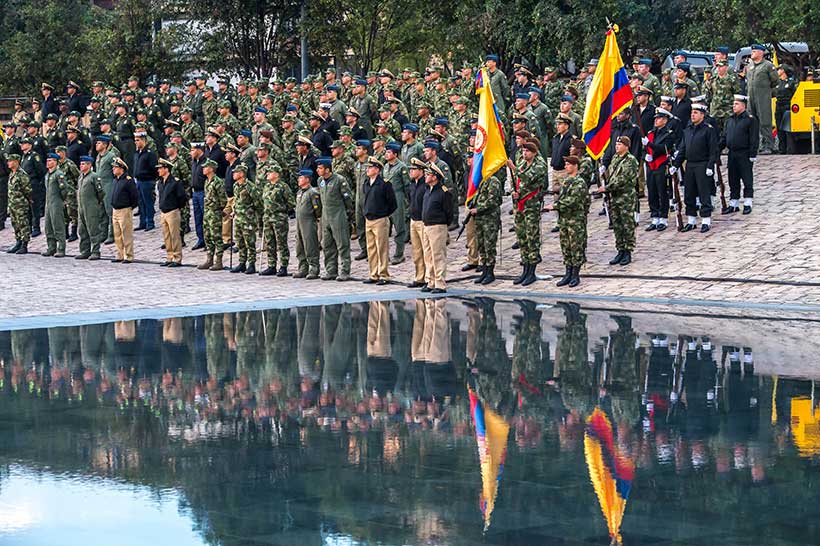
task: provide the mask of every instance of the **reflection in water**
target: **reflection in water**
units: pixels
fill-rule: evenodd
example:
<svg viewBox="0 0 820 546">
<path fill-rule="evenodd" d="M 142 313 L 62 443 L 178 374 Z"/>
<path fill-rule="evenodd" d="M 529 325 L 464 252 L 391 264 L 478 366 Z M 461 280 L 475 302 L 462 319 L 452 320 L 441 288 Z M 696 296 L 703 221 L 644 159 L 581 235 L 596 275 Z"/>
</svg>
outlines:
<svg viewBox="0 0 820 546">
<path fill-rule="evenodd" d="M 778 321 L 776 338 L 766 337 L 772 323 L 583 309 L 571 302 L 543 308 L 532 302 L 474 298 L 362 303 L 8 332 L 0 332 L 0 506 L 19 506 L 14 471 L 42 477 L 67 474 L 105 489 L 109 479 L 174 493 L 173 500 L 203 544 L 279 543 L 484 544 L 605 543 L 624 534 L 624 543 L 811 543 L 817 534 L 804 522 L 817 520 L 820 437 L 810 362 L 818 351 L 803 322 Z M 58 541 L 55 530 L 35 522 L 13 528 L 21 513 L 0 510 L 6 535 L 22 543 Z M 96 519 L 97 537 L 117 533 L 117 519 Z"/>
</svg>

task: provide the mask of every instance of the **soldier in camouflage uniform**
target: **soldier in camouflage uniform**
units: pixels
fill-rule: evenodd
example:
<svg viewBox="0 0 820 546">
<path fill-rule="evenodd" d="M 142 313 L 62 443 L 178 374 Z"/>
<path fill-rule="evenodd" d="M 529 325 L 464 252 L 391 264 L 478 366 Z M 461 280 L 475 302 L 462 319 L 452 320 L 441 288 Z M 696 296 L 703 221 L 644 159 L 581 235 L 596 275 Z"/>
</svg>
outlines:
<svg viewBox="0 0 820 546">
<path fill-rule="evenodd" d="M 259 223 L 262 209 L 261 187 L 247 179 L 247 167 L 240 163 L 233 168 L 234 194 L 233 213 L 235 238 L 239 252 L 239 263 L 231 269 L 231 273 L 238 273 L 255 274 L 257 227 Z M 220 239 L 221 237 L 221 223 L 220 225 Z"/>
<path fill-rule="evenodd" d="M 297 181 L 299 189 L 295 199 L 296 225 L 296 253 L 298 261 L 298 271 L 294 274 L 294 278 L 305 278 L 309 280 L 317 279 L 319 271 L 319 254 L 320 246 L 318 236 L 319 221 L 322 215 L 322 205 L 318 188 L 311 186 L 314 171 L 306 169 L 299 172 Z"/>
<path fill-rule="evenodd" d="M 16 240 L 15 245 L 6 251 L 9 253 L 26 254 L 31 235 L 30 217 L 33 200 L 33 194 L 28 175 L 20 166 L 21 158 L 20 154 L 9 154 L 6 159 L 9 170 L 8 187 L 8 201 L 9 213 Z"/>
<path fill-rule="evenodd" d="M 228 133 L 234 138 L 237 136 L 239 131 L 242 127 L 239 120 L 231 112 L 231 101 L 224 99 L 218 103 L 218 109 L 219 115 L 215 123 L 218 124 L 223 123 Z"/>
<path fill-rule="evenodd" d="M 725 60 L 720 60 L 717 65 L 715 75 L 708 83 L 707 90 L 707 99 L 710 105 L 710 113 L 717 125 L 721 136 L 724 131 L 726 120 L 731 116 L 733 112 L 732 108 L 734 95 L 739 93 L 740 86 L 736 76 L 730 72 L 728 64 Z"/>
<path fill-rule="evenodd" d="M 61 157 L 58 161 L 58 167 L 62 170 L 66 177 L 67 194 L 65 198 L 64 215 L 67 241 L 72 242 L 77 240 L 78 219 L 77 184 L 80 174 L 78 167 L 72 160 L 66 158 L 66 147 L 61 145 L 54 150 Z M 69 232 L 69 224 L 71 225 Z"/>
<path fill-rule="evenodd" d="M 203 128 L 195 121 L 193 112 L 190 108 L 186 107 L 181 110 L 181 119 L 182 121 L 180 130 L 183 140 L 191 144 L 197 142 L 202 142 L 204 135 Z"/>
<path fill-rule="evenodd" d="M 282 176 L 282 169 L 278 166 L 274 166 L 267 171 L 267 179 L 262 191 L 263 209 L 263 234 L 267 256 L 268 267 L 259 274 L 267 277 L 274 274 L 279 277 L 284 277 L 288 275 L 287 271 L 290 255 L 288 244 L 289 213 L 297 206 L 289 186 Z M 280 267 L 277 271 L 277 260 Z"/>
<path fill-rule="evenodd" d="M 46 162 L 47 172 L 45 180 L 46 195 L 45 208 L 45 229 L 47 241 L 47 249 L 41 255 L 47 257 L 64 257 L 66 241 L 64 208 L 66 199 L 69 189 L 64 172 L 58 168 L 59 155 L 55 153 L 48 153 Z"/>
<path fill-rule="evenodd" d="M 585 254 L 587 243 L 587 216 L 591 200 L 588 190 L 588 184 L 582 177 L 578 176 L 580 161 L 576 155 L 564 158 L 567 176 L 562 185 L 558 198 L 554 204 L 548 204 L 544 210 L 556 210 L 559 215 L 558 223 L 560 243 L 563 259 L 566 269 L 564 277 L 557 282 L 556 286 L 566 286 L 575 287 L 580 283 L 579 276 L 581 266 L 586 262 Z"/>
<path fill-rule="evenodd" d="M 631 143 L 629 137 L 622 136 L 617 138 L 615 145 L 615 152 L 605 176 L 605 187 L 598 189 L 599 193 L 608 192 L 610 204 L 610 217 L 614 232 L 618 253 L 609 263 L 613 265 L 628 265 L 631 261 L 631 254 L 635 246 L 635 224 L 634 213 L 636 197 L 636 183 L 638 175 L 638 160 L 629 153 Z"/>
<path fill-rule="evenodd" d="M 180 153 L 180 145 L 170 141 L 165 148 L 166 158 L 172 165 L 170 172 L 174 179 L 181 183 L 184 191 L 187 197 L 187 203 L 181 209 L 180 229 L 181 233 L 181 244 L 185 247 L 184 235 L 190 232 L 190 220 L 191 214 L 190 201 L 192 197 L 191 178 L 191 167 L 188 161 L 185 160 Z"/>
<path fill-rule="evenodd" d="M 540 195 L 547 177 L 546 164 L 542 161 L 536 161 L 536 155 L 540 152 L 534 143 L 528 142 L 523 145 L 522 160 L 516 167 L 517 178 L 512 195 L 515 206 L 515 228 L 521 256 L 522 268 L 522 273 L 513 283 L 525 286 L 531 284 L 536 280 L 535 269 L 540 260 L 540 212 L 541 204 Z"/>
<path fill-rule="evenodd" d="M 202 171 L 206 179 L 204 183 L 204 202 L 203 229 L 206 248 L 206 260 L 197 267 L 201 270 L 220 271 L 224 268 L 222 262 L 223 252 L 223 246 L 221 234 L 222 226 L 222 216 L 227 203 L 227 196 L 224 181 L 215 175 L 218 164 L 213 159 L 208 159 L 202 165 Z"/>
<path fill-rule="evenodd" d="M 496 246 L 501 225 L 500 208 L 503 196 L 503 184 L 497 175 L 492 175 L 479 185 L 478 192 L 468 205 L 470 206 L 469 213 L 473 218 L 477 246 L 480 262 L 482 266 L 482 275 L 473 282 L 477 284 L 487 285 L 495 281 L 494 270 L 496 259 Z"/>
</svg>

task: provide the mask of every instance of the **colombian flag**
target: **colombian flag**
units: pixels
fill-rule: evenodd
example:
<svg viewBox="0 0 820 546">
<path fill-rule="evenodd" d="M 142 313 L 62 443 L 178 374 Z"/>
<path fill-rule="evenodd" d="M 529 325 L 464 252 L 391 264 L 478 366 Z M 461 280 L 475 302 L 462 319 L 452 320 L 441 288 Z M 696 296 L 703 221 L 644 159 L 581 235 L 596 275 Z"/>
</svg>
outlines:
<svg viewBox="0 0 820 546">
<path fill-rule="evenodd" d="M 583 138 L 586 143 L 589 154 L 596 160 L 600 158 L 608 147 L 611 136 L 611 123 L 618 113 L 632 104 L 633 97 L 628 75 L 623 63 L 617 44 L 615 34 L 618 27 L 610 27 L 607 32 L 604 50 L 601 55 L 590 88 L 587 92 L 587 99 L 583 122 Z"/>
<path fill-rule="evenodd" d="M 481 182 L 489 177 L 506 164 L 507 156 L 504 145 L 505 139 L 489 80 L 489 75 L 486 68 L 481 68 L 476 76 L 475 90 L 479 98 L 478 122 L 474 144 L 473 164 L 469 177 L 466 198 L 468 204 L 477 193 Z"/>
<path fill-rule="evenodd" d="M 618 452 L 614 444 L 613 428 L 605 413 L 596 407 L 587 421 L 584 440 L 585 454 L 591 481 L 600 503 L 601 509 L 606 520 L 610 536 L 614 544 L 621 544 L 620 528 L 634 476 L 634 462 Z"/>
<path fill-rule="evenodd" d="M 475 426 L 482 480 L 482 490 L 479 502 L 484 521 L 484 532 L 488 529 L 504 468 L 509 430 L 510 426 L 498 414 L 484 406 L 473 390 L 468 387 L 471 414 Z"/>
</svg>

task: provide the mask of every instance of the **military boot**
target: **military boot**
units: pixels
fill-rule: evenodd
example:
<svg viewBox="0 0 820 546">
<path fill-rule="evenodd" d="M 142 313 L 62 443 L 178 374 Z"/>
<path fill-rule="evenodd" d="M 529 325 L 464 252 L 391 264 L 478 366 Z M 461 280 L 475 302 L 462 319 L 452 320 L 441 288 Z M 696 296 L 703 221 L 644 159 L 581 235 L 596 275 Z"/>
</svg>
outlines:
<svg viewBox="0 0 820 546">
<path fill-rule="evenodd" d="M 91 254 L 90 252 L 84 252 L 74 257 L 77 260 L 84 260 L 89 258 Z"/>
<path fill-rule="evenodd" d="M 88 259 L 90 261 L 95 261 L 100 260 L 100 254 L 97 252 L 93 253 L 91 253 Z"/>
<path fill-rule="evenodd" d="M 255 274 L 256 272 L 255 263 L 251 262 L 247 267 L 244 272 L 246 274 Z"/>
<path fill-rule="evenodd" d="M 277 272 L 276 275 L 278 277 L 286 277 L 288 276 L 287 267 L 285 266 L 281 266 Z"/>
<path fill-rule="evenodd" d="M 213 255 L 209 254 L 207 254 L 204 262 L 198 266 L 197 265 L 197 269 L 202 270 L 206 270 L 210 269 L 213 265 Z"/>
<path fill-rule="evenodd" d="M 521 273 L 513 282 L 514 285 L 518 285 L 521 284 L 524 279 L 528 276 L 530 266 L 527 264 L 523 264 L 522 267 L 522 271 Z"/>
<path fill-rule="evenodd" d="M 239 262 L 236 266 L 231 269 L 230 270 L 231 273 L 238 273 L 245 272 L 246 268 L 245 263 Z"/>
<path fill-rule="evenodd" d="M 615 265 L 620 263 L 623 258 L 624 252 L 619 250 L 617 254 L 609 261 L 609 265 Z"/>
<path fill-rule="evenodd" d="M 566 270 L 565 274 L 556 284 L 557 287 L 561 287 L 569 284 L 572 277 L 573 270 L 573 266 L 566 266 Z"/>
<path fill-rule="evenodd" d="M 569 287 L 577 287 L 580 283 L 580 276 L 579 278 L 580 270 L 580 266 L 574 266 L 572 269 L 572 273 L 571 278 L 568 284 Z"/>
<path fill-rule="evenodd" d="M 259 273 L 260 276 L 270 276 L 274 275 L 275 271 L 274 267 L 270 266 L 260 272 Z"/>
<path fill-rule="evenodd" d="M 535 282 L 537 278 L 535 274 L 536 266 L 535 264 L 531 264 L 529 267 L 527 276 L 520 282 L 521 286 L 527 286 Z"/>
<path fill-rule="evenodd" d="M 10 248 L 6 250 L 6 253 L 13 254 L 17 253 L 20 249 L 22 246 L 22 241 L 18 239 L 15 244 L 15 245 Z"/>
<path fill-rule="evenodd" d="M 478 278 L 473 281 L 476 284 L 482 284 L 487 275 L 488 269 L 490 269 L 486 267 L 481 271 L 481 275 Z M 463 267 L 462 270 L 464 270 Z"/>
<path fill-rule="evenodd" d="M 221 255 L 216 255 L 214 258 L 213 264 L 210 268 L 210 271 L 222 271 L 223 269 L 223 264 L 222 255 L 220 254 Z"/>
<path fill-rule="evenodd" d="M 484 277 L 481 283 L 483 285 L 487 285 L 495 281 L 494 269 L 494 265 L 492 266 L 485 266 L 483 272 L 484 270 Z"/>
<path fill-rule="evenodd" d="M 22 255 L 27 254 L 28 252 L 28 242 L 24 241 L 21 246 L 19 250 L 15 254 Z"/>
<path fill-rule="evenodd" d="M 78 229 L 76 224 L 71 225 L 71 229 L 70 236 L 66 238 L 68 242 L 73 242 L 78 240 L 78 236 L 77 231 Z"/>
<path fill-rule="evenodd" d="M 42 235 L 42 233 L 40 227 L 40 218 L 34 218 L 32 222 L 31 237 L 37 237 L 41 235 Z"/>
<path fill-rule="evenodd" d="M 65 250 L 63 249 L 59 249 L 54 253 L 54 257 L 56 258 L 60 258 L 65 257 Z"/>
<path fill-rule="evenodd" d="M 41 253 L 41 256 L 48 257 L 55 256 L 53 255 L 57 252 L 56 251 L 54 248 L 50 248 L 45 251 Z"/>
</svg>

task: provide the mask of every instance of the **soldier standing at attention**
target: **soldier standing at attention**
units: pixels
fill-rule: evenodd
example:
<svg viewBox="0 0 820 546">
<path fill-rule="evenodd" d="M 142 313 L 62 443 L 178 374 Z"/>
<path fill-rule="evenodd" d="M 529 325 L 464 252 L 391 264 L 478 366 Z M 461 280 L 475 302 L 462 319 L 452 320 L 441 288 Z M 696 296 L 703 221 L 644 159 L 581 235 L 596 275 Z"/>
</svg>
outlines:
<svg viewBox="0 0 820 546">
<path fill-rule="evenodd" d="M 231 214 L 234 218 L 234 225 L 239 256 L 239 263 L 230 270 L 231 273 L 238 273 L 255 274 L 257 225 L 259 225 L 262 208 L 261 188 L 247 178 L 247 166 L 239 164 L 232 169 L 234 202 L 233 210 Z M 275 162 L 266 173 L 269 181 L 274 168 L 281 169 Z M 220 237 L 218 243 L 222 243 L 221 236 L 222 228 L 220 223 Z M 227 204 L 227 191 L 225 196 Z M 223 210 L 223 214 L 228 214 Z"/>
<path fill-rule="evenodd" d="M 706 106 L 699 104 L 694 104 L 690 114 L 691 122 L 684 131 L 679 145 L 675 168 L 680 168 L 681 164 L 686 161 L 684 180 L 685 189 L 684 198 L 686 208 L 687 222 L 681 231 L 686 232 L 694 230 L 698 212 L 701 217 L 701 232 L 705 233 L 710 230 L 712 206 L 712 193 L 714 189 L 714 171 L 719 155 L 719 145 L 717 131 L 704 121 L 706 113 Z M 696 205 L 699 198 L 700 208 Z"/>
<path fill-rule="evenodd" d="M 322 216 L 322 205 L 319 190 L 311 185 L 314 174 L 311 170 L 304 169 L 299 171 L 297 181 L 298 189 L 295 200 L 296 228 L 296 254 L 298 262 L 298 271 L 294 274 L 294 278 L 305 278 L 309 280 L 317 279 L 319 270 L 319 222 Z"/>
<path fill-rule="evenodd" d="M 427 285 L 423 239 L 424 235 L 424 224 L 422 219 L 423 199 L 427 189 L 424 177 L 425 163 L 417 157 L 410 158 L 409 173 L 410 178 L 409 193 L 410 239 L 412 247 L 412 255 L 414 266 L 414 280 L 408 286 L 413 289 Z"/>
<path fill-rule="evenodd" d="M 99 176 L 103 189 L 105 195 L 104 200 L 105 214 L 101 219 L 102 232 L 105 237 L 104 244 L 111 244 L 114 242 L 112 217 L 111 194 L 114 176 L 113 171 L 113 161 L 117 157 L 118 151 L 111 143 L 111 137 L 107 135 L 101 135 L 96 138 L 95 143 L 96 154 L 95 171 Z"/>
<path fill-rule="evenodd" d="M 671 156 L 675 149 L 675 134 L 667 125 L 672 114 L 665 109 L 658 107 L 654 117 L 654 127 L 646 136 L 646 151 L 645 160 L 648 170 L 646 183 L 648 192 L 648 201 L 650 210 L 651 222 L 645 231 L 663 231 L 667 229 L 669 205 L 669 197 L 667 187 L 667 167 Z"/>
<path fill-rule="evenodd" d="M 290 255 L 288 244 L 289 211 L 294 210 L 297 205 L 289 185 L 282 179 L 280 166 L 275 165 L 267 172 L 267 180 L 262 192 L 263 208 L 263 233 L 266 249 L 268 267 L 259 274 L 265 276 L 275 275 L 283 278 L 288 275 L 287 271 Z M 279 266 L 277 271 L 277 257 Z"/>
<path fill-rule="evenodd" d="M 501 225 L 500 208 L 503 196 L 503 185 L 499 178 L 494 174 L 482 182 L 468 212 L 473 217 L 472 221 L 475 225 L 475 233 L 477 250 L 482 270 L 481 276 L 473 282 L 477 284 L 487 285 L 495 281 L 494 270 L 496 259 L 496 246 Z"/>
<path fill-rule="evenodd" d="M 158 201 L 160 212 L 160 220 L 166 251 L 166 260 L 161 266 L 172 268 L 180 267 L 182 259 L 181 209 L 187 205 L 187 196 L 182 181 L 175 178 L 172 173 L 174 163 L 166 159 L 159 159 L 156 167 L 159 175 L 158 186 Z"/>
<path fill-rule="evenodd" d="M 100 246 L 106 235 L 102 229 L 108 226 L 104 223 L 105 213 L 105 208 L 104 204 L 105 194 L 100 176 L 92 170 L 94 159 L 90 156 L 81 156 L 79 169 L 80 173 L 77 183 L 77 191 L 79 234 L 79 247 L 80 253 L 74 259 L 88 259 L 93 261 L 100 259 Z"/>
<path fill-rule="evenodd" d="M 746 83 L 749 106 L 749 113 L 759 121 L 761 141 L 759 150 L 760 154 L 770 154 L 775 152 L 772 130 L 772 99 L 777 88 L 779 79 L 776 70 L 771 62 L 764 58 L 766 47 L 760 44 L 752 44 L 751 49 L 751 58 L 746 67 Z"/>
<path fill-rule="evenodd" d="M 727 214 L 739 211 L 740 188 L 741 180 L 743 181 L 743 194 L 744 200 L 743 215 L 750 214 L 752 210 L 753 190 L 753 164 L 757 159 L 757 143 L 759 139 L 759 126 L 757 120 L 747 111 L 746 106 L 748 98 L 743 95 L 734 95 L 733 114 L 726 122 L 726 129 L 721 138 L 719 149 L 728 148 L 728 175 L 730 191 L 730 201 L 727 207 L 722 210 L 722 214 Z"/>
<path fill-rule="evenodd" d="M 739 93 L 739 83 L 735 75 L 729 72 L 728 62 L 725 60 L 718 60 L 716 68 L 716 75 L 706 84 L 707 88 L 707 94 L 710 100 L 710 114 L 714 119 L 722 136 L 727 118 L 732 114 L 732 108 L 733 98 L 735 94 Z"/>
<path fill-rule="evenodd" d="M 561 250 L 566 270 L 565 275 L 555 285 L 559 287 L 567 285 L 574 287 L 580 283 L 579 275 L 580 269 L 586 261 L 585 253 L 587 244 L 587 216 L 591 200 L 586 181 L 578 175 L 580 160 L 577 156 L 564 157 L 567 175 L 557 200 L 554 204 L 548 204 L 545 210 L 557 210 L 559 215 L 559 234 Z"/>
<path fill-rule="evenodd" d="M 134 260 L 133 251 L 133 210 L 138 204 L 139 199 L 136 184 L 132 177 L 127 174 L 128 168 L 127 164 L 122 158 L 116 157 L 112 164 L 112 170 L 114 177 L 111 190 L 112 218 L 114 240 L 118 254 L 111 262 L 118 263 L 130 263 Z"/>
<path fill-rule="evenodd" d="M 223 252 L 223 246 L 221 238 L 221 221 L 227 201 L 227 196 L 224 183 L 216 174 L 218 163 L 210 158 L 202 163 L 201 167 L 204 178 L 204 198 L 203 231 L 206 253 L 206 260 L 197 267 L 201 270 L 220 271 L 224 268 L 222 262 Z"/>
<path fill-rule="evenodd" d="M 444 185 L 445 173 L 434 163 L 430 163 L 427 168 L 425 181 L 429 187 L 424 196 L 422 210 L 422 219 L 424 223 L 424 254 L 426 262 L 426 275 L 428 282 L 421 291 L 437 294 L 446 292 L 445 280 L 446 276 L 448 227 L 454 214 L 454 200 L 452 192 Z"/>
<path fill-rule="evenodd" d="M 58 168 L 59 155 L 55 153 L 48 153 L 46 163 L 47 172 L 45 180 L 46 193 L 45 210 L 45 229 L 47 241 L 47 249 L 40 255 L 48 257 L 64 257 L 66 241 L 64 207 L 69 188 L 64 172 Z"/>
<path fill-rule="evenodd" d="M 387 143 L 385 154 L 386 162 L 384 166 L 383 175 L 384 180 L 391 184 L 395 195 L 396 209 L 390 216 L 390 223 L 394 229 L 395 253 L 390 262 L 393 266 L 404 262 L 404 248 L 408 238 L 407 211 L 407 203 L 410 180 L 407 166 L 399 158 L 402 147 L 398 142 Z"/>
<path fill-rule="evenodd" d="M 321 218 L 322 230 L 321 242 L 324 256 L 325 273 L 321 280 L 331 280 L 346 281 L 350 280 L 350 244 L 349 221 L 353 212 L 353 196 L 348 183 L 344 178 L 332 172 L 332 157 L 320 157 L 316 161 L 319 178 L 318 186 L 323 209 Z M 341 261 L 341 272 L 339 272 L 339 261 Z"/>
<path fill-rule="evenodd" d="M 638 161 L 629 151 L 631 143 L 630 138 L 626 136 L 619 136 L 615 143 L 615 153 L 605 174 L 605 186 L 599 188 L 598 193 L 609 192 L 610 200 L 610 217 L 614 232 L 617 251 L 617 255 L 609 261 L 610 265 L 628 265 L 631 261 L 631 255 L 635 245 L 635 225 L 634 212 L 638 171 Z"/>
<path fill-rule="evenodd" d="M 6 158 L 9 171 L 8 186 L 8 203 L 12 226 L 14 230 L 16 242 L 7 252 L 13 254 L 27 254 L 31 235 L 30 218 L 33 199 L 33 192 L 28 175 L 20 166 L 21 158 L 20 154 L 9 154 Z"/>
<path fill-rule="evenodd" d="M 386 285 L 390 279 L 388 268 L 390 217 L 397 209 L 397 199 L 391 183 L 382 177 L 383 164 L 377 159 L 372 157 L 368 159 L 367 178 L 363 185 L 363 211 L 365 218 L 365 232 L 367 243 L 369 278 L 363 282 L 367 284 L 376 283 L 380 285 Z"/>
<path fill-rule="evenodd" d="M 538 148 L 533 142 L 527 142 L 523 144 L 522 161 L 516 166 L 517 178 L 512 194 L 513 202 L 515 206 L 515 224 L 516 236 L 520 251 L 522 267 L 522 273 L 512 283 L 527 286 L 536 281 L 535 268 L 541 259 L 540 254 L 541 237 L 540 228 L 540 202 L 539 195 L 547 178 L 546 165 L 543 161 L 539 162 L 534 159 L 539 152 Z"/>
</svg>

